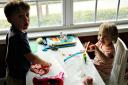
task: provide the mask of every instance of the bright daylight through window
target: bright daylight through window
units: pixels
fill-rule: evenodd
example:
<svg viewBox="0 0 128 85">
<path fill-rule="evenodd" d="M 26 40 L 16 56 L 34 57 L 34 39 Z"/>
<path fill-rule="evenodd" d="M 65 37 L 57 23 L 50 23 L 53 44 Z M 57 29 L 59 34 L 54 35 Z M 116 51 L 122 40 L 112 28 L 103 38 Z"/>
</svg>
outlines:
<svg viewBox="0 0 128 85">
<path fill-rule="evenodd" d="M 23 0 L 30 4 L 31 9 L 30 10 L 30 24 L 29 28 L 42 28 L 43 30 L 43 27 L 51 27 L 51 28 L 55 26 L 74 26 L 79 24 L 85 24 L 89 23 L 94 24 L 98 22 L 108 21 L 114 21 L 116 22 L 121 21 L 128 20 L 128 0 Z M 9 24 L 10 25 L 7 21 L 5 17 L 3 9 L 4 9 L 4 5 L 10 0 L 0 0 L 0 31 L 4 29 L 9 28 Z"/>
</svg>

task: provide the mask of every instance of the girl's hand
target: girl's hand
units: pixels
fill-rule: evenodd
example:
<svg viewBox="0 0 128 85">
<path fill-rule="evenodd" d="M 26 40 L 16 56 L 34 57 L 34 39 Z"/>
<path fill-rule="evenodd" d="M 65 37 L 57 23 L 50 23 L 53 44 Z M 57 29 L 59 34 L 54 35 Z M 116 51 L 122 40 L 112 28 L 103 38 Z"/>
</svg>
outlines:
<svg viewBox="0 0 128 85">
<path fill-rule="evenodd" d="M 99 47 L 96 45 L 95 46 L 94 45 L 95 51 L 99 51 Z"/>
<path fill-rule="evenodd" d="M 91 44 L 90 46 L 89 44 L 88 50 L 94 51 L 96 46 L 94 45 L 96 44 Z"/>
<path fill-rule="evenodd" d="M 86 51 L 94 51 L 95 49 L 95 44 L 94 44 L 89 41 L 90 42 L 85 43 L 85 45 L 84 46 Z"/>
<path fill-rule="evenodd" d="M 90 52 L 95 51 L 95 44 L 90 43 L 86 49 L 87 52 Z"/>
</svg>

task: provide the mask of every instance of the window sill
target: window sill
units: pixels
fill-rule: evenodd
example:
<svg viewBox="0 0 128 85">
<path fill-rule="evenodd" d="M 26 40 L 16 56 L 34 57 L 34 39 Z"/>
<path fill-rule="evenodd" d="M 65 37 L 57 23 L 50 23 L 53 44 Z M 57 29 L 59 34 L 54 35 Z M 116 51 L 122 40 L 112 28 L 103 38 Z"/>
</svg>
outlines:
<svg viewBox="0 0 128 85">
<path fill-rule="evenodd" d="M 38 32 L 34 32 L 28 33 L 28 34 L 29 39 L 38 38 L 36 37 L 41 37 L 44 36 L 42 37 L 48 36 L 52 36 L 59 35 L 61 31 L 62 32 L 64 33 L 62 34 L 73 34 L 77 36 L 86 36 L 97 35 L 98 31 L 98 27 L 91 27 L 87 28 L 79 28 L 69 29 L 55 30 L 46 31 Z M 119 33 L 121 33 L 128 32 L 128 24 L 124 24 L 126 25 L 117 25 Z M 0 44 L 5 44 L 5 41 L 6 35 L 0 35 Z"/>
</svg>

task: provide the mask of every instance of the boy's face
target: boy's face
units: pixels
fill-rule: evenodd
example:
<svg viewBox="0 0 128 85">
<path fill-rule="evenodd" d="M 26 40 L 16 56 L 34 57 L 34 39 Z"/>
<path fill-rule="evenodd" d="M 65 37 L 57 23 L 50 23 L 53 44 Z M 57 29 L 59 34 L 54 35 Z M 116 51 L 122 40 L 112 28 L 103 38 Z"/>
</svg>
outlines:
<svg viewBox="0 0 128 85">
<path fill-rule="evenodd" d="M 15 27 L 16 25 L 16 29 L 17 27 L 20 31 L 24 31 L 28 28 L 29 22 L 29 11 L 26 11 L 21 9 L 20 12 L 21 13 L 16 13 L 11 16 L 11 25 L 12 23 Z"/>
</svg>

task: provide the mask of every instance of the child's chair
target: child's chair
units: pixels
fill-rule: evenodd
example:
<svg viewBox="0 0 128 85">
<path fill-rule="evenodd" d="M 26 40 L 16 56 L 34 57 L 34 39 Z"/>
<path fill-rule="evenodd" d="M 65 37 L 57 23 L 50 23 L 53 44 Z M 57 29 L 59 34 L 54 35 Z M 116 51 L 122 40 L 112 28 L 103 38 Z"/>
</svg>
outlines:
<svg viewBox="0 0 128 85">
<path fill-rule="evenodd" d="M 116 45 L 116 49 L 115 47 L 116 51 L 115 58 L 114 57 L 113 67 L 111 73 L 110 79 L 109 80 L 108 85 L 125 85 L 124 82 L 125 82 L 124 78 L 126 67 L 128 55 L 128 49 L 123 41 L 119 38 L 118 39 Z"/>
</svg>

